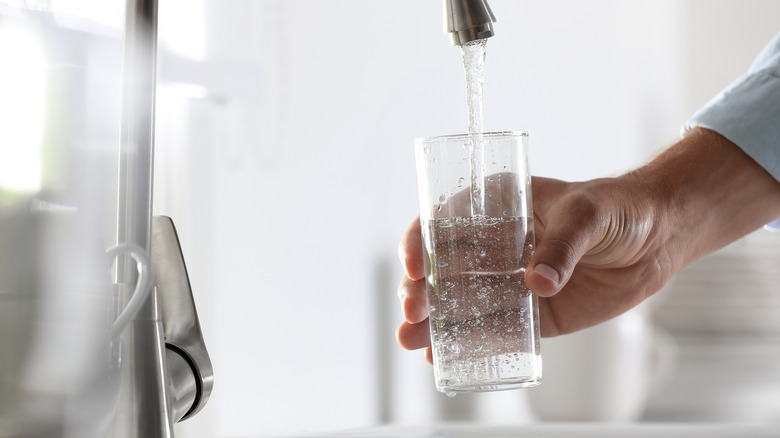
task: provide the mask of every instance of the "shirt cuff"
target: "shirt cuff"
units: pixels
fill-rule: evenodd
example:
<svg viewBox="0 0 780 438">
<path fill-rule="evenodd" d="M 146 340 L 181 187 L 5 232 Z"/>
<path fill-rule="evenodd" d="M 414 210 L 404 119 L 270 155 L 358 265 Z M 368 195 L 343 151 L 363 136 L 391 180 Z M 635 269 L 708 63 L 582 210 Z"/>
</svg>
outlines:
<svg viewBox="0 0 780 438">
<path fill-rule="evenodd" d="M 773 176 L 776 180 L 780 181 L 780 78 L 764 72 L 756 72 L 742 77 L 718 95 L 690 119 L 684 126 L 685 131 L 698 127 L 706 128 L 719 133 L 737 145 Z"/>
<path fill-rule="evenodd" d="M 776 220 L 769 223 L 764 226 L 765 229 L 774 232 L 780 232 L 780 218 Z"/>
<path fill-rule="evenodd" d="M 754 72 L 742 77 L 714 98 L 704 107 L 696 113 L 692 117 L 684 126 L 684 131 L 699 127 L 709 129 L 722 135 L 738 146 L 776 179 L 780 182 L 780 78 L 768 72 Z M 767 230 L 780 231 L 780 218 L 764 226 Z"/>
</svg>

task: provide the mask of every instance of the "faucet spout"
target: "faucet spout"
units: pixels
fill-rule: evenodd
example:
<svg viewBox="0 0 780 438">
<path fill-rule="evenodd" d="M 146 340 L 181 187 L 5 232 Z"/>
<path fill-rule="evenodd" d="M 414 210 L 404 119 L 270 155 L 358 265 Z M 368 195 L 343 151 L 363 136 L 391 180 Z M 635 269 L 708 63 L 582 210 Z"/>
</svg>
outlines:
<svg viewBox="0 0 780 438">
<path fill-rule="evenodd" d="M 449 35 L 452 45 L 461 45 L 475 40 L 488 38 L 494 36 L 493 24 L 496 20 L 486 0 L 444 0 L 444 24 L 445 32 Z"/>
</svg>

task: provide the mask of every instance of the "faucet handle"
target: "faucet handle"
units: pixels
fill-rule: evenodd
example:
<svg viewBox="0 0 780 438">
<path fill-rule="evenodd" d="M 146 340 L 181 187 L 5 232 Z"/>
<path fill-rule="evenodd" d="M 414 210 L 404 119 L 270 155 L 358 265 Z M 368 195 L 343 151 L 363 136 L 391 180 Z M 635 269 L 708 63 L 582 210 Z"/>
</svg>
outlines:
<svg viewBox="0 0 780 438">
<path fill-rule="evenodd" d="M 172 219 L 165 216 L 156 216 L 152 218 L 151 235 L 151 256 L 161 303 L 161 309 L 166 348 L 166 373 L 168 380 L 167 389 L 173 401 L 174 421 L 188 418 L 201 410 L 210 396 L 213 386 L 213 370 L 210 358 L 206 349 L 180 244 Z"/>
<path fill-rule="evenodd" d="M 488 38 L 494 36 L 493 24 L 496 20 L 486 0 L 444 0 L 444 25 L 445 31 L 450 37 L 452 45 L 462 45 L 471 41 Z"/>
</svg>

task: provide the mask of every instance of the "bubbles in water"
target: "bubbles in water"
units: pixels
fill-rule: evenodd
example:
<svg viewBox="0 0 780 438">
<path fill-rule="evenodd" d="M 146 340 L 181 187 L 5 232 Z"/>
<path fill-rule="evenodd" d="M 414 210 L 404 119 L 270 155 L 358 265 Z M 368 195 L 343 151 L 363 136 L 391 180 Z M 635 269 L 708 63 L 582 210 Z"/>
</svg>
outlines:
<svg viewBox="0 0 780 438">
<path fill-rule="evenodd" d="M 486 38 L 469 43 L 461 45 L 461 52 L 466 80 L 466 85 L 469 122 L 469 133 L 474 134 L 482 132 L 483 115 L 482 113 L 483 109 L 482 94 L 484 82 L 484 70 L 486 50 Z"/>
<path fill-rule="evenodd" d="M 483 129 L 483 99 L 484 69 L 486 50 L 486 38 L 461 45 L 461 52 L 466 81 L 468 116 L 468 131 L 473 137 L 470 151 L 471 194 L 472 214 L 482 214 L 484 210 L 484 166 L 482 133 Z"/>
<path fill-rule="evenodd" d="M 436 241 L 443 242 L 426 248 L 433 257 L 432 267 L 443 260 L 450 267 L 435 274 L 447 276 L 433 278 L 429 290 L 431 304 L 437 304 L 429 307 L 435 358 L 447 358 L 437 360 L 434 367 L 438 387 L 444 392 L 468 388 L 470 383 L 486 379 L 529 379 L 530 385 L 537 381 L 535 375 L 541 365 L 534 352 L 525 349 L 534 344 L 526 338 L 535 324 L 530 322 L 534 314 L 526 307 L 530 304 L 522 290 L 523 285 L 519 266 L 531 257 L 522 250 L 531 250 L 534 246 L 527 244 L 530 239 L 522 238 L 532 226 L 531 218 L 451 218 L 426 221 L 423 226 Z M 518 253 L 513 262 L 508 264 L 497 263 L 493 256 L 495 251 Z M 452 236 L 464 236 L 453 242 Z M 519 238 L 505 239 L 508 234 Z"/>
</svg>

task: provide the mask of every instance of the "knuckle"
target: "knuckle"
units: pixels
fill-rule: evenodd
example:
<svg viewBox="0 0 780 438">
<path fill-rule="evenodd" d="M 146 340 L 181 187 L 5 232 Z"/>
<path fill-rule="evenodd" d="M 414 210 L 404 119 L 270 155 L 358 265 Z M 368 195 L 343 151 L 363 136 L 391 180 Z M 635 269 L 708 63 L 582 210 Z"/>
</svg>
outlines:
<svg viewBox="0 0 780 438">
<path fill-rule="evenodd" d="M 579 192 L 570 198 L 566 204 L 566 208 L 570 211 L 572 215 L 576 217 L 584 223 L 589 224 L 597 223 L 601 217 L 602 203 L 591 195 L 583 192 Z"/>
</svg>

